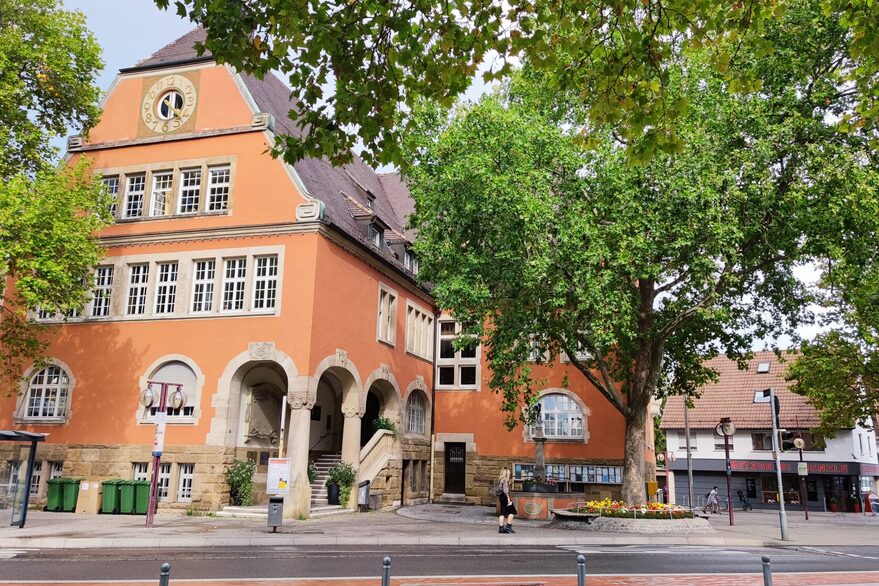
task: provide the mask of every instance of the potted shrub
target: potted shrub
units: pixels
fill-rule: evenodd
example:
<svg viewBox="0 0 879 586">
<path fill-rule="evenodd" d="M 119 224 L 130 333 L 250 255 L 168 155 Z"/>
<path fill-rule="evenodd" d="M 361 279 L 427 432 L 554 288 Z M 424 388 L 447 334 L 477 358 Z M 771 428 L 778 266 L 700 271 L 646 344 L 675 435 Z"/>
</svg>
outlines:
<svg viewBox="0 0 879 586">
<path fill-rule="evenodd" d="M 372 427 L 374 432 L 383 429 L 387 430 L 391 432 L 394 438 L 398 437 L 397 436 L 397 429 L 395 423 L 387 417 L 380 416 L 375 419 L 372 423 Z"/>
<path fill-rule="evenodd" d="M 834 497 L 829 497 L 828 502 L 829 508 L 831 512 L 838 512 L 838 501 L 839 500 Z"/>
<path fill-rule="evenodd" d="M 335 505 L 347 506 L 352 487 L 356 480 L 356 471 L 352 464 L 344 462 L 337 462 L 329 469 L 326 484 L 328 491 L 328 504 Z"/>
</svg>

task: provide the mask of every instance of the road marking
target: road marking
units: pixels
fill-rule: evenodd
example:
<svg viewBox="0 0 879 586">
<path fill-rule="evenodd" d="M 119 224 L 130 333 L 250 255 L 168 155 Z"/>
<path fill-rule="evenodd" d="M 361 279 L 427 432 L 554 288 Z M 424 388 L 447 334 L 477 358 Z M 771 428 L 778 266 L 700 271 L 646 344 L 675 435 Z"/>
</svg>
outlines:
<svg viewBox="0 0 879 586">
<path fill-rule="evenodd" d="M 11 559 L 16 557 L 19 555 L 25 554 L 34 550 L 22 549 L 0 549 L 0 559 Z"/>
<path fill-rule="evenodd" d="M 862 559 L 875 560 L 879 560 L 879 557 L 835 551 L 836 550 L 828 550 L 812 547 L 805 546 L 807 547 L 802 547 L 803 550 L 807 550 L 813 552 L 825 555 L 830 555 Z"/>
</svg>

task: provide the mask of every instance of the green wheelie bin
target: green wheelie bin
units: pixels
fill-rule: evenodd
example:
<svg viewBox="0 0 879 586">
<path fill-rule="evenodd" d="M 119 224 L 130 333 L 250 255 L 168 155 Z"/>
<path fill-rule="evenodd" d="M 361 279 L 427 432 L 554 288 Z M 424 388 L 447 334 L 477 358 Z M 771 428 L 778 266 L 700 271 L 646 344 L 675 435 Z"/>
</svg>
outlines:
<svg viewBox="0 0 879 586">
<path fill-rule="evenodd" d="M 119 512 L 120 502 L 119 493 L 121 480 L 115 479 L 111 479 L 102 482 L 102 493 L 101 514 L 115 514 Z"/>
<path fill-rule="evenodd" d="M 52 478 L 47 481 L 47 499 L 46 510 L 51 511 L 61 511 L 63 504 L 63 478 Z"/>
<path fill-rule="evenodd" d="M 135 495 L 135 514 L 146 514 L 149 507 L 149 500 L 150 482 L 145 480 L 141 481 L 134 481 Z"/>
<path fill-rule="evenodd" d="M 135 511 L 135 486 L 133 481 L 121 480 L 118 481 L 119 491 L 119 512 L 122 514 L 133 514 Z"/>
<path fill-rule="evenodd" d="M 65 478 L 63 480 L 63 503 L 62 510 L 65 512 L 74 512 L 76 507 L 81 479 Z"/>
</svg>

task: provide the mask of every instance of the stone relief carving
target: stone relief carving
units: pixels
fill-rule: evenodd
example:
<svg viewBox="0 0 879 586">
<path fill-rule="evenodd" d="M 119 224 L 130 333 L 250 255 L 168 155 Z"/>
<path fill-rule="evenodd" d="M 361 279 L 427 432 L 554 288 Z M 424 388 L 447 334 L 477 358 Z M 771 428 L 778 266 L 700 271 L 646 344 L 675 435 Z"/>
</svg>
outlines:
<svg viewBox="0 0 879 586">
<path fill-rule="evenodd" d="M 388 380 L 390 379 L 391 371 L 390 366 L 386 364 L 383 363 L 380 365 L 381 369 L 381 375 L 383 379 Z"/>
<path fill-rule="evenodd" d="M 245 422 L 247 426 L 246 442 L 255 440 L 260 441 L 268 441 L 273 445 L 278 442 L 280 431 L 280 399 L 268 388 L 255 387 L 251 391 L 251 398 L 245 414 Z"/>
<path fill-rule="evenodd" d="M 424 391 L 426 388 L 423 376 L 421 375 L 417 375 L 415 381 L 415 388 Z"/>
<path fill-rule="evenodd" d="M 275 350 L 275 344 L 272 342 L 253 342 L 248 345 L 251 360 L 270 360 L 274 358 Z"/>
<path fill-rule="evenodd" d="M 348 352 L 337 348 L 336 355 L 336 366 L 343 367 L 347 368 L 348 364 Z"/>
</svg>

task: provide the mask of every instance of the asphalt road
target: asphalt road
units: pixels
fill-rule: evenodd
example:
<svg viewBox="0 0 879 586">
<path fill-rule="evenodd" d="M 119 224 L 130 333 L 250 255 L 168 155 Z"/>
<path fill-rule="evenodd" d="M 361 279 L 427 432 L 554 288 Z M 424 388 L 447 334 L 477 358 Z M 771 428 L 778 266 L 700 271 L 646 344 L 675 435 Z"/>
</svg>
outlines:
<svg viewBox="0 0 879 586">
<path fill-rule="evenodd" d="M 746 548 L 695 546 L 670 546 L 472 547 L 349 547 L 328 547 L 209 548 L 170 550 L 0 550 L 0 581 L 114 580 L 151 579 L 157 577 L 160 563 L 171 562 L 173 579 L 225 578 L 362 577 L 379 576 L 383 555 L 392 557 L 392 576 L 408 576 L 575 575 L 577 554 L 586 556 L 588 574 L 760 573 L 762 555 L 771 556 L 774 572 L 879 571 L 879 546 L 832 548 Z"/>
</svg>

